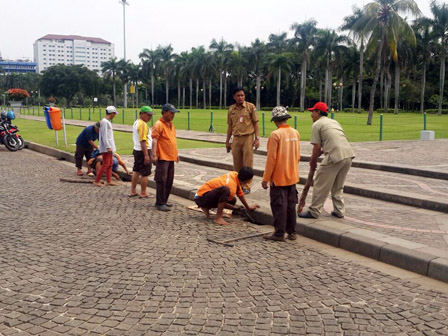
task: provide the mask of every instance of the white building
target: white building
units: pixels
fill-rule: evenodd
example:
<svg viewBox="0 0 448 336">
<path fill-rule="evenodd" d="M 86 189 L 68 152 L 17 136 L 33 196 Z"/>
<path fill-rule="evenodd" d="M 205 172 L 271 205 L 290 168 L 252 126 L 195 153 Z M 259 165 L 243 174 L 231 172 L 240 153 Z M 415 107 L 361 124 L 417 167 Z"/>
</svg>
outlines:
<svg viewBox="0 0 448 336">
<path fill-rule="evenodd" d="M 101 63 L 109 60 L 114 57 L 114 44 L 100 38 L 79 36 L 75 35 L 62 35 L 48 34 L 38 39 L 34 44 L 34 60 L 37 64 L 37 72 L 40 73 L 49 67 L 57 64 L 72 65 L 85 65 L 88 69 L 101 72 Z"/>
</svg>

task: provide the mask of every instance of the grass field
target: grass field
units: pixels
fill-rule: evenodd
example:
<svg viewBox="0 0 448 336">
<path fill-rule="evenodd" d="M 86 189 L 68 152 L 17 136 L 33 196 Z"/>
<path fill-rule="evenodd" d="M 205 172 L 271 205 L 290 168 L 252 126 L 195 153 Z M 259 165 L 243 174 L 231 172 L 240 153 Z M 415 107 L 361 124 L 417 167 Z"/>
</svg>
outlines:
<svg viewBox="0 0 448 336">
<path fill-rule="evenodd" d="M 63 131 L 58 131 L 59 141 L 59 147 L 56 146 L 55 133 L 54 131 L 48 129 L 45 122 L 29 120 L 19 118 L 14 120 L 14 124 L 19 127 L 19 133 L 25 140 L 34 142 L 51 147 L 60 149 L 74 154 L 76 145 L 75 146 L 76 139 L 83 127 L 67 125 L 66 127 L 67 135 L 67 149 L 64 145 L 64 140 Z M 117 148 L 118 154 L 131 155 L 133 146 L 132 133 L 114 131 L 114 137 Z M 197 141 L 178 139 L 178 149 L 193 148 L 209 148 L 222 147 L 222 145 Z"/>
<path fill-rule="evenodd" d="M 423 128 L 423 115 L 415 113 L 402 113 L 397 115 L 391 114 L 383 114 L 383 140 L 411 140 L 420 138 L 420 132 Z M 350 142 L 378 141 L 380 130 L 380 114 L 374 113 L 373 122 L 371 126 L 366 126 L 367 114 L 336 112 L 334 118 L 341 123 Z M 177 129 L 189 129 L 199 131 L 208 131 L 210 127 L 211 114 L 210 110 L 186 109 L 175 115 L 174 123 Z M 86 108 L 66 108 L 65 113 L 66 119 L 98 120 L 104 117 L 104 109 L 95 108 L 95 110 Z M 309 112 L 291 112 L 292 118 L 289 122 L 291 126 L 297 126 L 303 140 L 309 140 L 312 122 Z M 448 138 L 448 115 L 439 116 L 432 114 L 427 114 L 427 129 L 435 131 L 436 138 Z M 213 126 L 216 133 L 226 133 L 226 110 L 213 110 Z M 119 115 L 114 118 L 114 123 L 132 124 L 138 114 L 137 109 L 118 109 Z M 263 113 L 264 115 L 264 136 L 269 136 L 270 132 L 275 129 L 275 125 L 270 121 L 270 112 L 264 112 L 258 111 L 260 121 L 259 123 L 260 133 L 263 137 Z M 38 108 L 21 109 L 23 114 L 38 115 Z M 154 119 L 160 118 L 160 110 L 156 109 Z M 43 112 L 39 110 L 39 115 L 43 116 Z"/>
</svg>

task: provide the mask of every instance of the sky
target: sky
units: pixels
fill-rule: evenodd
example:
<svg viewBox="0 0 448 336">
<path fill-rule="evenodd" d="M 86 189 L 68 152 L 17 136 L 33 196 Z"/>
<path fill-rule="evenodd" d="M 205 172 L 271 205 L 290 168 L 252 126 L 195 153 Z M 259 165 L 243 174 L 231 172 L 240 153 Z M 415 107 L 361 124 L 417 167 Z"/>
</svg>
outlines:
<svg viewBox="0 0 448 336">
<path fill-rule="evenodd" d="M 343 17 L 351 14 L 353 5 L 361 7 L 370 1 L 368 0 L 205 0 L 127 0 L 129 4 L 126 8 L 126 57 L 135 63 L 139 62 L 138 56 L 144 48 L 153 49 L 171 44 L 175 52 L 189 51 L 193 47 L 204 46 L 208 48 L 212 39 L 223 40 L 233 44 L 248 45 L 257 38 L 266 42 L 270 34 L 288 33 L 288 37 L 293 36 L 290 28 L 293 23 L 301 23 L 309 19 L 316 19 L 319 28 L 337 28 L 341 25 Z M 123 40 L 123 7 L 120 0 L 0 0 L 1 15 L 0 54 L 5 59 L 33 58 L 33 43 L 38 39 L 48 34 L 77 35 L 102 38 L 115 44 L 115 56 L 119 59 L 123 58 L 124 45 Z M 428 0 L 415 0 L 424 16 L 431 16 Z"/>
</svg>

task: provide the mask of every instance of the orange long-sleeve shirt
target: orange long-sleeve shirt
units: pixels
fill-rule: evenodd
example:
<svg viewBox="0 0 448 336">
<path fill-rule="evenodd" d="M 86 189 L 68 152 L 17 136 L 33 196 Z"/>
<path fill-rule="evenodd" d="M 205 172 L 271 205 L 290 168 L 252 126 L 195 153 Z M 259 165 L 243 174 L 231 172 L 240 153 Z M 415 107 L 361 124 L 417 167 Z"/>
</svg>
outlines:
<svg viewBox="0 0 448 336">
<path fill-rule="evenodd" d="M 287 125 L 282 125 L 276 130 L 272 132 L 268 140 L 267 149 L 267 159 L 263 177 L 263 181 L 272 183 L 276 186 L 287 186 L 295 184 L 299 182 L 299 177 L 298 166 L 300 159 L 300 135 L 297 131 L 286 124 Z"/>
</svg>

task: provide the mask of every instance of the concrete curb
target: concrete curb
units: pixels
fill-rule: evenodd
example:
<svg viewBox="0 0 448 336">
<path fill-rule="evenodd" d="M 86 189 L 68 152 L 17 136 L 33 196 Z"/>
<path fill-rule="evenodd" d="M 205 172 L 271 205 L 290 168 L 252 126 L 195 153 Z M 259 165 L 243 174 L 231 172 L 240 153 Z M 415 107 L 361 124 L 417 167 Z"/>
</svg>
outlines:
<svg viewBox="0 0 448 336">
<path fill-rule="evenodd" d="M 448 283 L 448 251 L 428 247 L 424 245 L 396 238 L 368 230 L 356 228 L 336 220 L 307 219 L 297 223 L 296 228 L 298 234 L 332 246 L 340 248 L 420 274 Z M 75 162 L 73 154 L 38 144 L 26 141 L 26 148 L 60 159 Z M 251 214 L 256 223 L 262 225 L 272 225 L 273 221 L 272 213 L 260 209 Z M 188 199 L 193 200 L 196 191 L 182 186 L 173 186 L 172 194 Z M 123 172 L 119 172 L 122 179 L 128 181 L 132 178 Z M 148 185 L 155 189 L 155 182 L 149 179 Z"/>
<path fill-rule="evenodd" d="M 443 203 L 431 198 L 424 199 L 420 194 L 416 197 L 410 193 L 396 191 L 392 193 L 385 189 L 380 188 L 372 189 L 367 189 L 357 185 L 347 183 L 344 188 L 345 193 L 376 199 L 383 200 L 390 202 L 441 212 L 448 212 L 448 203 Z M 185 162 L 226 170 L 233 170 L 233 165 L 219 161 L 213 160 L 205 160 L 192 157 L 185 155 L 180 155 L 180 159 Z M 254 176 L 263 176 L 263 169 L 254 167 Z M 301 184 L 305 184 L 307 179 L 302 177 L 299 182 Z"/>
<path fill-rule="evenodd" d="M 448 180 L 448 173 L 415 168 L 413 167 L 402 165 L 390 165 L 382 163 L 365 161 L 358 161 L 357 162 L 355 158 L 352 163 L 352 167 L 357 168 L 368 169 L 389 172 L 417 176 L 437 179 Z M 305 162 L 309 162 L 311 157 L 306 155 L 301 155 L 300 161 Z M 267 151 L 263 150 L 257 150 L 253 152 L 260 155 L 267 155 Z M 322 161 L 322 158 L 319 158 L 318 162 Z"/>
</svg>

